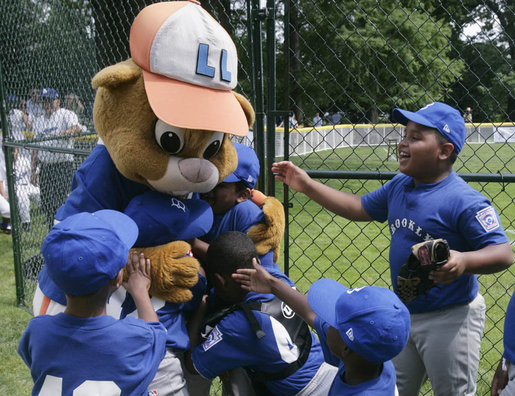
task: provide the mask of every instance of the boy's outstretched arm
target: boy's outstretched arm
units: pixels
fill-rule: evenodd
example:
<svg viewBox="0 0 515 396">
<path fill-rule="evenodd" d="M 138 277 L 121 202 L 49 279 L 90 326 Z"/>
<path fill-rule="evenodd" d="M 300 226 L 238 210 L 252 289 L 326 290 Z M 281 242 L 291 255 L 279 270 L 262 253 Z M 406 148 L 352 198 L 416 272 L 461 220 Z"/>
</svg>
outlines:
<svg viewBox="0 0 515 396">
<path fill-rule="evenodd" d="M 334 213 L 353 221 L 371 221 L 373 220 L 364 209 L 361 201 L 361 197 L 359 196 L 334 189 L 326 185 L 311 179 L 307 173 L 289 161 L 281 161 L 283 162 L 273 163 L 272 170 L 276 179 L 286 184 L 295 190 L 304 194 L 324 207 Z"/>
<path fill-rule="evenodd" d="M 240 283 L 242 288 L 249 291 L 253 291 L 259 293 L 271 293 L 285 303 L 297 314 L 301 317 L 312 327 L 314 326 L 314 321 L 316 317 L 315 313 L 310 307 L 307 300 L 307 296 L 301 293 L 284 282 L 268 273 L 254 258 L 253 263 L 254 269 L 238 269 L 236 273 L 232 275 L 233 279 Z"/>
<path fill-rule="evenodd" d="M 150 260 L 145 258 L 144 254 L 142 252 L 139 256 L 135 250 L 129 257 L 126 267 L 129 275 L 128 281 L 123 283 L 123 285 L 131 295 L 134 300 L 138 313 L 138 317 L 148 322 L 159 322 L 158 318 L 153 306 L 148 292 L 151 284 Z"/>
</svg>

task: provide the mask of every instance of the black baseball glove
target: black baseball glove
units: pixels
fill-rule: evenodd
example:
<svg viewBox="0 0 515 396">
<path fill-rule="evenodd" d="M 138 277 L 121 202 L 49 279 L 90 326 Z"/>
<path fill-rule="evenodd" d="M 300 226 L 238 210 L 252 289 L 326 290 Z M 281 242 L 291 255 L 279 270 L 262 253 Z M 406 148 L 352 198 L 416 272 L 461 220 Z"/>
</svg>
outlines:
<svg viewBox="0 0 515 396">
<path fill-rule="evenodd" d="M 428 278 L 429 273 L 446 263 L 449 257 L 450 253 L 449 245 L 445 239 L 435 239 L 419 243 L 412 246 L 412 251 L 407 260 L 401 267 L 397 279 L 397 294 L 402 301 L 407 304 L 422 294 L 426 293 L 430 289 L 435 286 L 434 282 Z"/>
</svg>

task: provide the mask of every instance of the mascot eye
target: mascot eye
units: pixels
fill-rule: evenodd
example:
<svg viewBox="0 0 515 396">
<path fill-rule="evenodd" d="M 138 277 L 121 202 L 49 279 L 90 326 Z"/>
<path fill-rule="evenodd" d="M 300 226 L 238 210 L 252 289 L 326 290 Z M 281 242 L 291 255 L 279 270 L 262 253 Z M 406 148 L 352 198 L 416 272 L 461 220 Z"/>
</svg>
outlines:
<svg viewBox="0 0 515 396">
<path fill-rule="evenodd" d="M 203 154 L 204 159 L 209 159 L 215 156 L 220 150 L 221 149 L 225 133 L 221 132 L 215 132 L 210 140 L 207 144 Z"/>
<path fill-rule="evenodd" d="M 158 119 L 155 126 L 155 137 L 156 141 L 161 148 L 166 152 L 170 154 L 176 154 L 180 152 L 183 148 L 184 144 L 184 130 L 180 128 L 169 125 Z"/>
</svg>

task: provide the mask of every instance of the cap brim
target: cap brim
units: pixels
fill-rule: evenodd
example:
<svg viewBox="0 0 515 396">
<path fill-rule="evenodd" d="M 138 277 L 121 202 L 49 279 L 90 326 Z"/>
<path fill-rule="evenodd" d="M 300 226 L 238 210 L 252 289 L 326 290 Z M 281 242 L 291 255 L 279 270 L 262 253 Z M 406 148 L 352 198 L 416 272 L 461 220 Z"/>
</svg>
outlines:
<svg viewBox="0 0 515 396">
<path fill-rule="evenodd" d="M 223 180 L 223 182 L 228 183 L 232 183 L 242 181 L 233 173 L 232 173 Z"/>
<path fill-rule="evenodd" d="M 409 111 L 396 108 L 392 112 L 392 120 L 406 126 L 409 121 L 410 121 L 432 128 L 437 128 L 437 126 L 429 120 L 419 114 Z"/>
<path fill-rule="evenodd" d="M 143 70 L 144 83 L 150 106 L 159 119 L 168 124 L 183 128 L 215 131 L 227 133 L 239 136 L 246 136 L 249 130 L 248 122 L 242 107 L 231 91 L 218 90 L 187 83 Z"/>
<path fill-rule="evenodd" d="M 311 286 L 308 292 L 308 303 L 313 310 L 321 319 L 330 324 L 333 328 L 338 328 L 336 318 L 336 303 L 340 295 L 346 292 L 348 288 L 336 281 L 331 279 L 320 279 Z"/>
<path fill-rule="evenodd" d="M 106 209 L 104 210 L 97 211 L 93 213 L 93 214 L 107 223 L 111 225 L 113 233 L 114 231 L 119 239 L 129 248 L 131 248 L 137 240 L 139 231 L 137 226 L 135 222 L 129 217 L 124 213 L 112 210 Z"/>
</svg>

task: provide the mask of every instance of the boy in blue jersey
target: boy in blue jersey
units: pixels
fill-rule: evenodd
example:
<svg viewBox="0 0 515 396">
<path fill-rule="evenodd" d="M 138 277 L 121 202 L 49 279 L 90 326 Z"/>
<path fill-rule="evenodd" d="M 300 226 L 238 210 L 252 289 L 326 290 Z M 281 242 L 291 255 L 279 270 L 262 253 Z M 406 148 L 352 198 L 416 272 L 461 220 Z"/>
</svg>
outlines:
<svg viewBox="0 0 515 396">
<path fill-rule="evenodd" d="M 210 242 L 219 235 L 227 231 L 239 231 L 247 234 L 250 228 L 265 221 L 263 210 L 252 200 L 254 192 L 253 190 L 259 177 L 260 165 L 256 153 L 251 147 L 234 142 L 238 157 L 238 165 L 236 170 L 210 192 L 200 197 L 210 204 L 214 215 L 213 224 L 208 233 L 199 239 L 191 241 L 193 253 L 199 259 L 204 260 Z M 272 249 L 259 257 L 264 268 L 274 271 L 280 271 L 278 265 L 274 262 Z"/>
<path fill-rule="evenodd" d="M 253 382 L 253 392 L 260 394 L 300 395 L 326 395 L 338 369 L 324 362 L 321 346 L 305 322 L 280 301 L 272 295 L 249 292 L 242 289 L 232 276 L 239 268 L 252 268 L 252 262 L 258 257 L 254 244 L 246 234 L 235 231 L 230 231 L 220 235 L 211 243 L 207 253 L 206 272 L 213 285 L 217 301 L 222 303 L 216 307 L 211 307 L 207 316 L 205 315 L 210 302 L 204 302 L 190 324 L 191 353 L 186 359 L 189 370 L 211 379 L 229 370 L 240 367 L 245 368 Z M 207 338 L 201 339 L 200 335 L 201 331 Z M 252 394 L 243 391 L 239 394 Z"/>
<path fill-rule="evenodd" d="M 514 291 L 508 305 L 505 316 L 504 331 L 503 344 L 504 342 L 504 353 L 499 363 L 492 381 L 491 392 L 492 396 L 497 395 L 506 396 L 515 395 L 515 293 Z"/>
<path fill-rule="evenodd" d="M 148 395 L 147 387 L 152 380 L 165 353 L 166 330 L 158 320 L 148 294 L 150 283 L 150 261 L 134 252 L 129 259 L 129 250 L 137 239 L 138 229 L 134 221 L 124 214 L 111 210 L 101 210 L 93 213 L 80 213 L 69 217 L 53 227 L 43 242 L 42 251 L 49 276 L 65 292 L 67 303 L 65 311 L 54 316 L 40 315 L 30 321 L 19 343 L 18 352 L 30 369 L 34 382 L 33 395 L 44 394 L 62 395 L 91 394 Z M 123 269 L 126 264 L 130 276 L 124 286 L 132 295 L 141 319 L 127 318 L 123 320 L 117 320 L 106 314 L 106 303 L 111 294 L 122 284 Z"/>
<path fill-rule="evenodd" d="M 340 368 L 332 384 L 328 395 L 356 395 L 381 396 L 396 395 L 396 379 L 395 370 L 391 359 L 398 355 L 405 346 L 409 336 L 410 320 L 409 311 L 396 295 L 388 288 L 369 286 L 350 289 L 331 279 L 322 279 L 314 283 L 306 296 L 268 274 L 261 266 L 254 262 L 254 269 L 240 269 L 232 277 L 241 284 L 243 289 L 261 293 L 272 293 L 289 306 L 311 326 L 316 329 L 324 354 L 325 361 Z"/>
<path fill-rule="evenodd" d="M 513 262 L 513 253 L 496 211 L 485 197 L 464 182 L 453 170 L 453 164 L 465 143 L 466 131 L 463 119 L 457 110 L 443 103 L 433 102 L 415 112 L 393 109 L 392 119 L 406 126 L 404 137 L 398 145 L 400 173 L 382 187 L 362 197 L 334 189 L 313 180 L 304 171 L 287 161 L 274 164 L 272 168 L 276 178 L 335 213 L 351 220 L 388 222 L 391 235 L 390 262 L 392 284 L 396 291 L 399 268 L 409 257 L 411 246 L 427 239 L 443 238 L 449 242 L 451 253 L 448 262 L 429 275 L 438 286 L 407 304 L 411 314 L 410 338 L 406 347 L 394 360 L 397 376 L 397 386 L 401 395 L 416 395 L 428 376 L 435 395 L 475 395 L 481 339 L 485 321 L 485 305 L 483 297 L 478 292 L 479 286 L 476 274 L 494 273 L 508 268 Z"/>
</svg>

